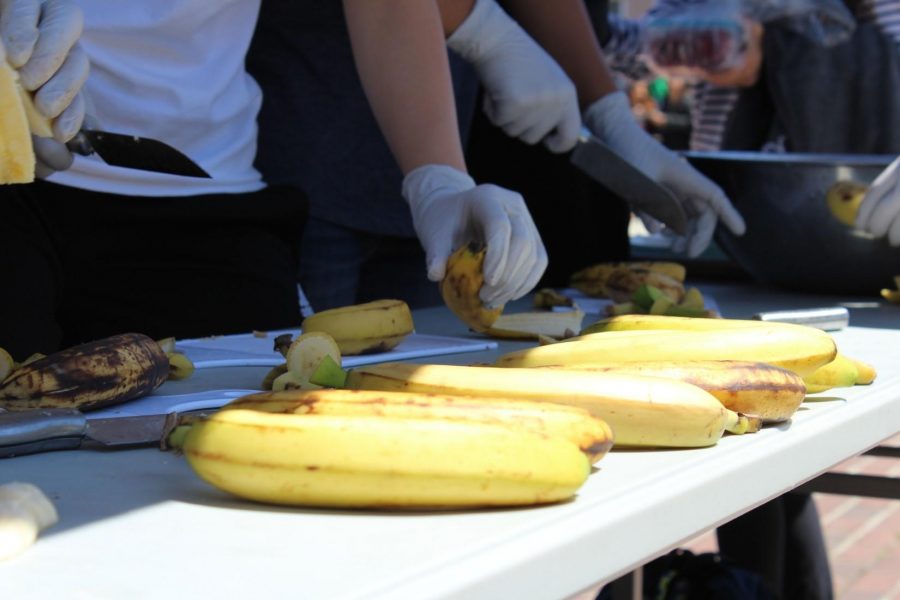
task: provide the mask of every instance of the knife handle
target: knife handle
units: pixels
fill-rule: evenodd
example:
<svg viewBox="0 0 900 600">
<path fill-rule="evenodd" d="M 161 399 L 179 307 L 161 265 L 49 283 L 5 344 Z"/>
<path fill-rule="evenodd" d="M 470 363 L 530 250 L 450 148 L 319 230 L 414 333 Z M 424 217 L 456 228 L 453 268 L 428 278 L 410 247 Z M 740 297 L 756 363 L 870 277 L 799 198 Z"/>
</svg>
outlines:
<svg viewBox="0 0 900 600">
<path fill-rule="evenodd" d="M 72 449 L 79 448 L 87 431 L 87 420 L 80 411 L 73 409 L 38 409 L 34 410 L 0 413 L 0 458 L 22 455 L 51 450 Z"/>
<path fill-rule="evenodd" d="M 80 130 L 73 138 L 66 143 L 68 149 L 73 152 L 83 156 L 88 156 L 94 153 L 95 151 L 87 136 Z"/>
</svg>

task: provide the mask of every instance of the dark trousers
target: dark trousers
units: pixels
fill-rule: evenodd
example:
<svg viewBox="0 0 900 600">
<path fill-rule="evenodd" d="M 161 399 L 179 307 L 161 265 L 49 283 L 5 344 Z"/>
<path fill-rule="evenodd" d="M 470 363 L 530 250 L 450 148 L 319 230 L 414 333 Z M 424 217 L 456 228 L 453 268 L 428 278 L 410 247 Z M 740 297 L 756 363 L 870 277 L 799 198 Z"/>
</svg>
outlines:
<svg viewBox="0 0 900 600">
<path fill-rule="evenodd" d="M 834 597 L 826 545 L 823 537 L 815 504 L 810 494 L 786 493 L 718 528 L 717 533 L 720 552 L 735 565 L 759 574 L 767 586 L 780 598 L 787 600 L 829 600 Z"/>
<path fill-rule="evenodd" d="M 300 323 L 296 276 L 297 254 L 307 209 L 306 196 L 294 189 L 268 188 L 255 193 L 168 198 L 130 197 L 87 191 L 44 182 L 0 188 L 0 270 L 4 281 L 0 295 L 0 345 L 20 360 L 35 352 L 47 353 L 81 342 L 124 332 L 141 332 L 157 339 L 169 336 L 182 338 L 291 327 Z"/>
</svg>

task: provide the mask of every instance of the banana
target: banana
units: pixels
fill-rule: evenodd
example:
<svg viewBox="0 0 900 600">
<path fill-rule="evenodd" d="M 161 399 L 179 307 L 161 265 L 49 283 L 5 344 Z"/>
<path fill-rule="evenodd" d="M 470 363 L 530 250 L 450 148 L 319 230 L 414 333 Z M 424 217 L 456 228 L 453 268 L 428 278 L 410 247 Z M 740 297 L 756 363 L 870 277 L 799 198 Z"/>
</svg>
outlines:
<svg viewBox="0 0 900 600">
<path fill-rule="evenodd" d="M 293 414 L 275 414 L 255 410 L 225 409 L 189 426 L 180 444 L 188 463 L 200 478 L 220 489 L 239 497 L 266 503 L 328 507 L 432 509 L 545 504 L 570 499 L 589 476 L 591 466 L 586 455 L 567 439 L 489 423 L 425 419 L 401 419 L 359 416 L 309 416 Z"/>
<path fill-rule="evenodd" d="M 142 334 L 130 333 L 113 336 L 71 347 L 17 368 L 0 384 L 0 407 L 9 410 L 23 410 L 39 408 L 72 408 L 88 410 L 120 403 L 149 394 L 165 381 L 170 371 L 169 360 L 157 342 Z"/>
<path fill-rule="evenodd" d="M 606 423 L 582 409 L 553 403 L 518 401 L 501 399 L 394 392 L 332 389 L 309 391 L 291 391 L 254 394 L 242 397 L 226 405 L 223 409 L 246 409 L 277 413 L 344 416 L 376 416 L 401 419 L 440 419 L 453 421 L 493 423 L 514 428 L 524 428 L 551 436 L 559 436 L 569 440 L 587 454 L 592 464 L 598 462 L 613 445 L 612 431 Z"/>
<path fill-rule="evenodd" d="M 844 356 L 852 361 L 857 368 L 858 375 L 856 383 L 858 385 L 867 385 L 873 383 L 877 375 L 875 368 L 871 365 L 861 360 L 845 355 Z"/>
<path fill-rule="evenodd" d="M 186 355 L 180 352 L 173 351 L 166 354 L 169 362 L 169 370 L 168 379 L 173 380 L 182 380 L 191 376 L 195 370 L 195 366 L 192 360 Z"/>
<path fill-rule="evenodd" d="M 413 320 L 408 305 L 401 300 L 383 299 L 370 302 L 320 311 L 305 318 L 301 325 L 303 332 L 324 332 L 334 338 L 342 355 L 356 355 L 381 352 L 385 352 L 394 348 L 413 332 Z"/>
<path fill-rule="evenodd" d="M 632 270 L 655 271 L 682 283 L 686 280 L 686 268 L 682 264 L 666 261 L 627 261 L 625 262 L 608 262 L 595 264 L 580 270 L 573 274 L 570 279 L 570 286 L 589 296 L 598 297 L 606 296 L 606 282 L 612 274 Z"/>
<path fill-rule="evenodd" d="M 729 330 L 737 328 L 761 328 L 765 329 L 782 328 L 792 331 L 804 332 L 808 334 L 830 339 L 831 335 L 827 332 L 810 326 L 788 323 L 764 321 L 749 319 L 717 319 L 677 316 L 641 314 L 622 314 L 601 319 L 586 327 L 581 331 L 581 335 L 597 333 L 627 331 L 654 331 L 663 330 L 686 331 L 716 331 Z"/>
<path fill-rule="evenodd" d="M 664 273 L 647 269 L 630 268 L 630 269 L 613 271 L 606 280 L 604 287 L 605 296 L 618 303 L 632 300 L 635 293 L 643 286 L 651 286 L 659 290 L 675 304 L 679 303 L 685 295 L 685 289 L 682 282 L 669 276 Z"/>
<path fill-rule="evenodd" d="M 351 389 L 395 391 L 488 397 L 551 402 L 580 407 L 609 424 L 615 437 L 615 446 L 660 447 L 697 447 L 715 445 L 725 430 L 735 433 L 758 429 L 758 420 L 751 420 L 725 408 L 716 398 L 698 387 L 680 381 L 630 375 L 553 370 L 417 364 L 395 362 L 353 368 L 349 371 L 346 386 Z"/>
<path fill-rule="evenodd" d="M 29 183 L 34 180 L 35 160 L 26 104 L 31 104 L 30 94 L 24 91 L 20 85 L 17 72 L 4 60 L 0 60 L 0 183 Z"/>
<path fill-rule="evenodd" d="M 11 355 L 4 349 L 0 347 L 0 383 L 12 372 L 16 365 L 15 361 Z"/>
<path fill-rule="evenodd" d="M 816 393 L 839 387 L 849 387 L 855 385 L 859 378 L 859 370 L 854 361 L 838 352 L 834 359 L 804 378 L 809 393 Z"/>
<path fill-rule="evenodd" d="M 683 381 L 704 389 L 718 399 L 724 407 L 739 413 L 758 417 L 767 423 L 783 422 L 791 418 L 806 397 L 806 387 L 803 378 L 788 370 L 762 362 L 723 360 L 679 360 L 675 361 L 653 361 L 598 363 L 587 366 L 563 367 L 544 367 L 551 369 L 563 369 L 669 378 Z"/>
<path fill-rule="evenodd" d="M 441 295 L 448 308 L 464 323 L 476 332 L 486 332 L 500 316 L 503 311 L 503 306 L 490 309 L 484 306 L 478 295 L 484 281 L 482 269 L 486 248 L 483 244 L 470 243 L 456 250 L 449 258 L 446 265 L 445 275 L 440 284 Z"/>
<path fill-rule="evenodd" d="M 542 336 L 555 339 L 563 339 L 575 336 L 581 329 L 585 312 L 576 306 L 574 309 L 565 311 L 527 311 L 500 315 L 491 327 L 485 330 L 486 334 L 492 337 L 508 339 L 538 339 Z"/>
<path fill-rule="evenodd" d="M 790 370 L 801 376 L 809 375 L 818 368 L 834 359 L 837 350 L 832 337 L 809 332 L 801 328 L 794 330 L 780 327 L 748 327 L 717 331 L 634 331 L 595 333 L 567 339 L 558 343 L 515 351 L 502 355 L 496 362 L 497 366 L 508 367 L 567 366 L 597 363 L 663 360 L 741 360 L 767 363 Z"/>
<path fill-rule="evenodd" d="M 16 556 L 33 544 L 42 530 L 55 524 L 58 520 L 58 514 L 54 505 L 41 489 L 31 483 L 19 482 L 11 482 L 0 485 L 0 561 Z"/>
<path fill-rule="evenodd" d="M 842 223 L 850 227 L 854 227 L 859 207 L 863 200 L 868 187 L 867 185 L 859 182 L 847 180 L 841 180 L 832 184 L 827 191 L 825 199 L 826 205 L 833 216 Z"/>
</svg>

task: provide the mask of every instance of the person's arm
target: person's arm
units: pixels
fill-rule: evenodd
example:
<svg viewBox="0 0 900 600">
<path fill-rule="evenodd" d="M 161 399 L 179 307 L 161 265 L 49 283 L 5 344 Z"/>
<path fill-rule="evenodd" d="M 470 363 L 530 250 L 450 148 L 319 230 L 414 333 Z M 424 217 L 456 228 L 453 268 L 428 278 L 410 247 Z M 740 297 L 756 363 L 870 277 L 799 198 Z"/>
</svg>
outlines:
<svg viewBox="0 0 900 600">
<path fill-rule="evenodd" d="M 543 0 L 505 0 L 502 4 L 510 14 L 557 61 L 576 86 L 580 105 L 584 109 L 603 96 L 617 89 L 598 42 L 583 0 L 554 0 L 550 2 Z"/>
<path fill-rule="evenodd" d="M 344 0 L 345 12 L 357 69 L 367 97 L 391 150 L 404 174 L 426 164 L 443 164 L 465 171 L 441 16 L 434 2 L 418 0 Z"/>
<path fill-rule="evenodd" d="M 485 282 L 480 291 L 481 299 L 490 306 L 499 305 L 528 293 L 537 283 L 547 266 L 547 255 L 536 227 L 520 194 L 489 184 L 477 185 L 466 172 L 458 126 L 445 41 L 445 31 L 438 5 L 434 0 L 343 0 L 354 57 L 362 84 L 377 121 L 404 175 L 402 194 L 409 205 L 415 231 L 425 251 L 427 276 L 435 282 L 444 277 L 447 260 L 453 251 L 469 241 L 477 240 L 486 244 L 487 251 L 483 267 Z"/>
</svg>

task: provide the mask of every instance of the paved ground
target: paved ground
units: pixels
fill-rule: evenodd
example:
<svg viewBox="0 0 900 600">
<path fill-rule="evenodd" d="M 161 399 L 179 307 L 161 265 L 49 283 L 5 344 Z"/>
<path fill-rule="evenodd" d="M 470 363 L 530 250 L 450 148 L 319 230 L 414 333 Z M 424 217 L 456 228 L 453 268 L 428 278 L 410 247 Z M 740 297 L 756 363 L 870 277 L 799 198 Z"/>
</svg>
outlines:
<svg viewBox="0 0 900 600">
<path fill-rule="evenodd" d="M 827 542 L 837 600 L 900 600 L 900 501 L 840 495 L 814 494 Z M 835 472 L 889 476 L 900 478 L 900 460 L 891 458 L 862 456 L 847 461 L 836 467 Z M 710 531 L 683 545 L 696 553 L 717 551 L 714 533 Z M 569 600 L 592 600 L 597 592 L 592 589 Z M 900 447 L 900 434 L 886 443 Z"/>
</svg>

